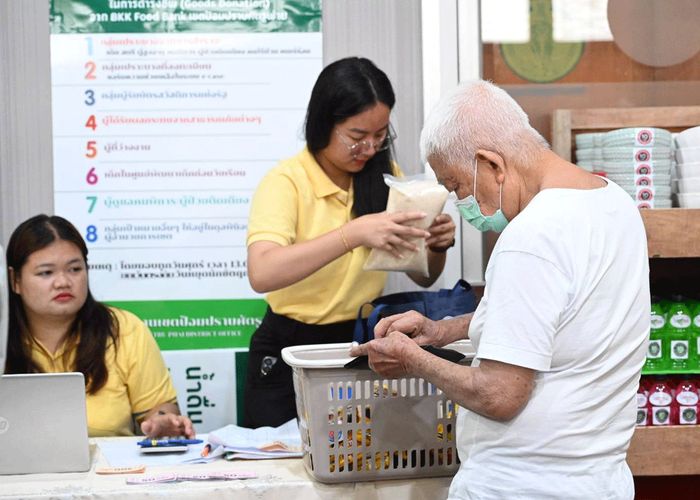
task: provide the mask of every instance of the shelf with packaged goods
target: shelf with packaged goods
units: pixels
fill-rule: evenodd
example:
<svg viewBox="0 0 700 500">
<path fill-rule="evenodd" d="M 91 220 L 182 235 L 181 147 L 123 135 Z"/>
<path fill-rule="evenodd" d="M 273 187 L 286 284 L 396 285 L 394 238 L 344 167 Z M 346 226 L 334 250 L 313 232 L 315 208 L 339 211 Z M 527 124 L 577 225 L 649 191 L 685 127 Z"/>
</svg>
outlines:
<svg viewBox="0 0 700 500">
<path fill-rule="evenodd" d="M 675 132 L 700 124 L 700 106 L 668 106 L 664 107 L 595 108 L 581 109 L 560 109 L 554 110 L 552 118 L 552 148 L 555 153 L 570 161 L 575 147 L 575 135 L 579 133 L 604 132 L 619 128 L 640 127 L 655 127 L 662 128 Z"/>
<path fill-rule="evenodd" d="M 690 426 L 666 426 L 638 427 L 635 431 L 627 455 L 627 462 L 634 476 L 663 476 L 686 475 L 700 475 L 700 461 L 696 459 L 700 443 L 700 424 Z"/>
<path fill-rule="evenodd" d="M 700 256 L 700 209 L 686 209 L 675 208 L 640 210 L 647 234 L 648 250 L 652 275 L 676 274 L 678 280 L 686 279 L 695 280 Z M 700 425 L 686 426 L 653 426 L 636 428 L 627 455 L 627 462 L 634 476 L 685 476 L 700 475 L 700 461 L 689 459 L 695 456 L 700 448 Z M 681 373 L 664 370 L 652 374 L 683 374 L 700 373 L 700 370 L 688 370 Z M 677 288 L 678 281 L 670 287 Z M 653 373 L 643 372 L 644 376 Z"/>
<path fill-rule="evenodd" d="M 646 209 L 641 212 L 647 235 L 651 274 L 655 285 L 665 285 L 669 290 L 686 291 L 674 288 L 683 281 L 693 281 L 692 287 L 696 292 L 700 287 L 700 209 L 674 209 Z M 555 110 L 552 117 L 552 150 L 564 158 L 571 161 L 575 148 L 575 138 L 578 133 L 605 132 L 619 128 L 642 127 L 658 127 L 677 132 L 700 124 L 700 106 L 674 106 L 669 107 L 563 109 Z M 695 459 L 700 448 L 700 425 L 680 426 L 653 426 L 636 428 L 627 455 L 627 461 L 635 477 L 658 477 L 657 481 L 663 481 L 662 476 L 687 476 L 700 475 L 700 461 Z"/>
</svg>

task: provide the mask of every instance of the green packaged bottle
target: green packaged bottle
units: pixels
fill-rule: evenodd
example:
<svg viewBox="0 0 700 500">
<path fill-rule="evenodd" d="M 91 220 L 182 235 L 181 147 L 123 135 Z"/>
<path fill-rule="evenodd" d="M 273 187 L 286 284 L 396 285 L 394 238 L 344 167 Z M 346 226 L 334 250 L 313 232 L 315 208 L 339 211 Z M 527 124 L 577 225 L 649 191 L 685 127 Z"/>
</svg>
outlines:
<svg viewBox="0 0 700 500">
<path fill-rule="evenodd" d="M 669 348 L 664 349 L 665 342 L 666 322 L 666 318 L 664 309 L 660 303 L 652 303 L 651 311 L 650 330 L 650 335 L 645 365 L 646 370 L 654 371 L 667 369 L 668 361 L 668 355 L 664 356 L 664 352 Z"/>
<path fill-rule="evenodd" d="M 692 343 L 695 345 L 695 355 L 693 360 L 691 360 L 691 367 L 694 371 L 700 369 L 700 302 L 695 301 L 694 307 L 692 308 L 693 320 L 691 327 L 693 339 Z"/>
<path fill-rule="evenodd" d="M 691 311 L 687 304 L 683 302 L 674 302 L 668 311 L 667 315 L 668 363 L 668 368 L 672 371 L 686 371 L 691 369 L 697 354 L 697 348 L 693 336 Z"/>
</svg>

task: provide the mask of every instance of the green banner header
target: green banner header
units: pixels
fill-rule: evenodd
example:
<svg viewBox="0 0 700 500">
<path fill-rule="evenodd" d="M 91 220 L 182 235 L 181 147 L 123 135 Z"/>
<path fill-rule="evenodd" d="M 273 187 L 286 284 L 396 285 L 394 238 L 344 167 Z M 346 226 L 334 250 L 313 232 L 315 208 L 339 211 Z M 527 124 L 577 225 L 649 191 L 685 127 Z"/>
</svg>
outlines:
<svg viewBox="0 0 700 500">
<path fill-rule="evenodd" d="M 50 0 L 51 30 L 53 34 L 121 33 L 249 33 L 282 32 L 321 32 L 321 0 Z"/>
<path fill-rule="evenodd" d="M 229 348 L 248 348 L 251 336 L 262 321 L 267 305 L 264 300 L 249 299 L 245 300 L 206 300 L 174 301 L 135 301 L 124 302 L 109 301 L 110 305 L 130 311 L 139 317 L 148 325 L 160 348 L 166 350 Z"/>
</svg>

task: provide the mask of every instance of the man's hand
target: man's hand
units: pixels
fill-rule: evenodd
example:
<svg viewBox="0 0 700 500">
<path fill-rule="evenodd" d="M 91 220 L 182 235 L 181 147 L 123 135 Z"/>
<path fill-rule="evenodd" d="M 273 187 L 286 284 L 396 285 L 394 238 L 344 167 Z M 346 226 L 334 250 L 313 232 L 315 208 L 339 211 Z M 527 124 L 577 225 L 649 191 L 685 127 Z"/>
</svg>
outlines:
<svg viewBox="0 0 700 500">
<path fill-rule="evenodd" d="M 439 323 L 428 318 L 415 311 L 409 311 L 400 314 L 389 316 L 380 320 L 375 327 L 374 332 L 375 338 L 383 338 L 387 336 L 392 332 L 400 332 L 410 337 L 419 345 L 432 345 L 440 348 L 446 344 L 443 340 L 442 330 Z"/>
<path fill-rule="evenodd" d="M 367 355 L 369 359 L 369 365 L 372 370 L 383 376 L 394 378 L 411 373 L 411 361 L 416 352 L 422 352 L 419 346 L 411 339 L 402 333 L 395 331 L 382 338 L 376 339 L 366 343 L 351 347 L 350 356 L 358 356 Z"/>
</svg>

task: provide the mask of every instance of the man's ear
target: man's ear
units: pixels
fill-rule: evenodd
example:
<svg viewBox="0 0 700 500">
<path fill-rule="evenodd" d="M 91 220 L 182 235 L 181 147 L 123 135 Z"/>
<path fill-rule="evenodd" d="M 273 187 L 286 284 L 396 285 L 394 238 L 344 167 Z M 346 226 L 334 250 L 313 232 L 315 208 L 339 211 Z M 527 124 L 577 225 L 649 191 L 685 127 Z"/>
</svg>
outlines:
<svg viewBox="0 0 700 500">
<path fill-rule="evenodd" d="M 504 182 L 507 166 L 502 156 L 495 152 L 483 149 L 479 149 L 476 153 L 477 161 L 488 164 L 491 170 L 492 174 L 496 177 L 496 181 L 500 184 Z"/>
</svg>

